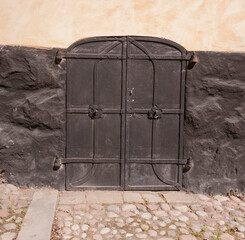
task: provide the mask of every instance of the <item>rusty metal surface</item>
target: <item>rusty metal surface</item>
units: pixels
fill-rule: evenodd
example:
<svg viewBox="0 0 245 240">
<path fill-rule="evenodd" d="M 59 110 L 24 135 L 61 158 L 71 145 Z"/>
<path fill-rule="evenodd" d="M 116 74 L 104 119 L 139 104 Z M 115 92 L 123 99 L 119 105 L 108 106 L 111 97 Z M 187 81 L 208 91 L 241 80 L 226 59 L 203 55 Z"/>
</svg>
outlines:
<svg viewBox="0 0 245 240">
<path fill-rule="evenodd" d="M 70 190 L 97 189 L 142 190 L 176 190 L 182 187 L 182 167 L 185 162 L 183 158 L 183 123 L 185 84 L 185 74 L 188 57 L 185 49 L 177 44 L 168 40 L 149 37 L 130 37 L 106 37 L 92 38 L 79 41 L 70 46 L 65 52 L 58 55 L 67 59 L 67 135 L 66 158 L 63 162 L 66 166 L 66 188 Z"/>
</svg>

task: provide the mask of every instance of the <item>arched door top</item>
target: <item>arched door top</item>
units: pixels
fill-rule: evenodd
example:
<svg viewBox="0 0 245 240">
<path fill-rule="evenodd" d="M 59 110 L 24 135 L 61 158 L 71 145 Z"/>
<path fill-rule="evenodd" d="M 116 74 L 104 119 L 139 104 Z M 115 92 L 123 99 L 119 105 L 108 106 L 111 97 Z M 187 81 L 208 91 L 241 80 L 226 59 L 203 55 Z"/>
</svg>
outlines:
<svg viewBox="0 0 245 240">
<path fill-rule="evenodd" d="M 187 54 L 185 53 L 187 52 L 185 48 L 179 44 L 173 41 L 163 38 L 154 37 L 146 36 L 106 36 L 102 37 L 93 37 L 89 38 L 81 39 L 75 42 L 67 48 L 67 52 L 71 52 L 74 49 L 84 44 L 92 43 L 93 42 L 116 41 L 123 42 L 127 41 L 127 40 L 131 42 L 135 41 L 144 42 L 153 42 L 163 44 L 169 47 L 173 48 L 177 50 L 183 54 Z"/>
</svg>

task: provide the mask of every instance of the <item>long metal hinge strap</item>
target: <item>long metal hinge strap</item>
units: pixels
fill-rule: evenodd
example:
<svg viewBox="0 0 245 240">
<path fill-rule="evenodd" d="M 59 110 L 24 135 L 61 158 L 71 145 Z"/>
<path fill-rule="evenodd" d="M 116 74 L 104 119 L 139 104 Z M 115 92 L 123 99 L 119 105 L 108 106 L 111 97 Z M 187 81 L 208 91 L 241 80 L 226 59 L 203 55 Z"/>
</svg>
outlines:
<svg viewBox="0 0 245 240">
<path fill-rule="evenodd" d="M 104 163 L 122 163 L 122 160 L 121 160 L 117 158 L 59 158 L 57 157 L 54 162 L 54 168 L 58 168 L 63 164 L 82 163 L 95 163 L 99 164 Z M 146 164 L 171 164 L 184 165 L 187 163 L 187 159 L 146 159 L 138 158 L 140 159 L 135 158 L 134 159 L 130 159 L 125 162 L 127 163 Z"/>
<path fill-rule="evenodd" d="M 131 114 L 135 113 L 138 114 L 147 114 L 149 111 L 149 109 L 130 109 L 126 110 L 122 109 L 103 109 L 103 113 L 106 114 L 122 114 L 126 113 Z M 88 113 L 88 109 L 86 108 L 67 108 L 67 113 L 77 113 L 86 114 Z M 162 114 L 182 114 L 185 112 L 181 109 L 161 109 Z"/>
<path fill-rule="evenodd" d="M 125 57 L 119 54 L 111 54 L 107 53 L 103 54 L 88 54 L 80 53 L 68 52 L 65 50 L 57 50 L 55 57 L 55 61 L 58 65 L 59 64 L 63 58 L 93 59 L 121 59 L 121 60 L 125 59 Z M 151 54 L 147 55 L 131 54 L 127 57 L 130 59 L 143 59 L 162 60 L 172 60 L 187 61 L 189 62 L 188 67 L 189 69 L 193 68 L 196 63 L 198 62 L 198 58 L 194 52 L 189 52 L 185 55 L 183 56 L 153 55 Z"/>
</svg>

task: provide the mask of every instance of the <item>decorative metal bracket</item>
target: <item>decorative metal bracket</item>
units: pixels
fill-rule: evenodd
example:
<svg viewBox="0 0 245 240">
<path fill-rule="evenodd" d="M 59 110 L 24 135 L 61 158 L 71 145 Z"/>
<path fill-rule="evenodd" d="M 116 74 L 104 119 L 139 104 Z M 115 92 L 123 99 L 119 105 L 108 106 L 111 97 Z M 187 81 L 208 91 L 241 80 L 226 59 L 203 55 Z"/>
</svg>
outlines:
<svg viewBox="0 0 245 240">
<path fill-rule="evenodd" d="M 53 169 L 56 170 L 58 170 L 61 166 L 63 164 L 62 159 L 63 158 L 56 157 L 54 161 Z"/>
<path fill-rule="evenodd" d="M 96 105 L 90 105 L 89 108 L 88 114 L 91 119 L 97 119 L 101 118 L 102 114 L 102 109 Z"/>
<path fill-rule="evenodd" d="M 55 62 L 56 64 L 60 64 L 60 63 L 64 57 L 66 52 L 64 51 L 66 50 L 61 49 L 57 49 L 59 50 L 56 50 L 55 58 Z"/>
<path fill-rule="evenodd" d="M 189 171 L 193 166 L 194 164 L 192 159 L 190 158 L 188 158 L 183 168 L 183 172 L 185 173 Z"/>
<path fill-rule="evenodd" d="M 187 57 L 188 60 L 189 58 L 188 66 L 187 64 L 188 69 L 192 69 L 196 64 L 197 62 L 198 64 L 199 60 L 195 53 L 193 52 L 188 52 Z"/>
<path fill-rule="evenodd" d="M 156 120 L 161 118 L 162 114 L 162 110 L 160 109 L 156 106 L 154 106 L 148 113 L 148 115 L 147 113 L 149 119 L 151 119 Z"/>
</svg>

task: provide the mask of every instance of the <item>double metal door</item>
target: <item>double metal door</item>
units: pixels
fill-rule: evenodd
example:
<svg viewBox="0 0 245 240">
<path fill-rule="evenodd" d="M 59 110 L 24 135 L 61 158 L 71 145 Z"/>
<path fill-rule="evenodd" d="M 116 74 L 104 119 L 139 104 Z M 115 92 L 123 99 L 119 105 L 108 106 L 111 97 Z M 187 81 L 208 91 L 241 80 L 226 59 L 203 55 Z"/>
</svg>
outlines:
<svg viewBox="0 0 245 240">
<path fill-rule="evenodd" d="M 173 42 L 163 39 L 148 37 L 129 37 L 106 37 L 92 38 L 79 41 L 70 46 L 65 53 L 67 61 L 67 118 L 66 169 L 66 189 L 71 190 L 99 189 L 138 190 L 176 190 L 181 188 L 182 182 L 183 146 L 182 134 L 183 130 L 183 122 L 186 61 L 186 52 L 184 48 Z"/>
</svg>

